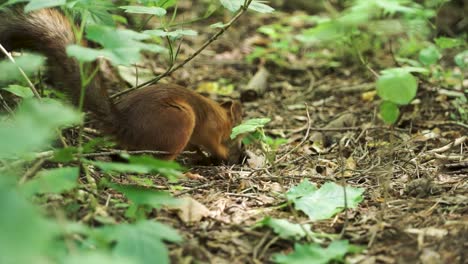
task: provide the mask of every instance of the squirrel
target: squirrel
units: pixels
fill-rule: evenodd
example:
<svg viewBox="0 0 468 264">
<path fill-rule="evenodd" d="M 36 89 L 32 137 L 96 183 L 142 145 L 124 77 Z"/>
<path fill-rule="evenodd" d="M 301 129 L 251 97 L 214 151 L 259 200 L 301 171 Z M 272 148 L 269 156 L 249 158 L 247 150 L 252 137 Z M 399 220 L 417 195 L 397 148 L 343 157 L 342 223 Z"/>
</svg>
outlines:
<svg viewBox="0 0 468 264">
<path fill-rule="evenodd" d="M 84 97 L 84 110 L 88 111 L 99 123 L 101 131 L 115 139 L 119 145 L 128 150 L 150 150 L 161 151 L 168 154 L 156 155 L 160 159 L 173 160 L 185 149 L 197 149 L 201 148 L 207 151 L 217 160 L 233 162 L 238 161 L 240 155 L 240 140 L 230 140 L 230 134 L 233 127 L 241 122 L 242 109 L 240 103 L 236 101 L 231 101 L 220 104 L 191 90 L 175 84 L 156 84 L 132 92 L 123 97 L 116 103 L 111 100 L 99 74 L 86 86 Z M 23 12 L 22 8 L 14 7 L 0 11 L 0 42 L 8 51 L 17 50 L 27 50 L 45 55 L 48 75 L 54 88 L 63 91 L 71 100 L 74 105 L 78 105 L 81 92 L 81 84 L 80 67 L 78 61 L 74 58 L 67 56 L 66 49 L 67 45 L 74 44 L 76 40 L 72 26 L 68 19 L 57 9 L 42 9 L 27 13 Z M 239 155 L 235 157 L 229 156 L 230 149 L 232 155 Z"/>
</svg>

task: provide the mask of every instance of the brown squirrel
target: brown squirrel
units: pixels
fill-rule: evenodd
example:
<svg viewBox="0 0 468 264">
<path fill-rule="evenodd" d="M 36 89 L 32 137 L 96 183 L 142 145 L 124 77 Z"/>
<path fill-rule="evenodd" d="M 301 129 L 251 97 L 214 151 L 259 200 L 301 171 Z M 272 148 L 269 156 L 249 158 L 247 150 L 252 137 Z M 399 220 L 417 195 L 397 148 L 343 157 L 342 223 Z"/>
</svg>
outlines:
<svg viewBox="0 0 468 264">
<path fill-rule="evenodd" d="M 229 150 L 234 150 L 232 154 L 240 155 L 240 143 L 230 140 L 230 134 L 233 126 L 240 123 L 242 112 L 240 102 L 228 102 L 220 104 L 193 91 L 174 84 L 158 84 L 134 91 L 121 98 L 118 103 L 113 103 L 107 94 L 107 89 L 103 86 L 102 78 L 98 75 L 87 85 L 84 100 L 84 110 L 91 112 L 95 119 L 99 121 L 102 131 L 112 136 L 123 147 L 129 150 L 155 150 L 169 153 L 158 157 L 165 159 L 175 159 L 184 149 L 201 147 L 218 159 L 232 162 L 240 157 L 230 157 Z M 77 60 L 66 55 L 66 46 L 76 42 L 71 23 L 60 11 L 53 9 L 43 9 L 25 14 L 21 8 L 15 7 L 0 11 L 0 43 L 8 50 L 28 50 L 42 54 L 47 58 L 48 75 L 55 88 L 61 90 L 70 97 L 73 103 L 77 106 L 80 98 L 81 84 L 79 65 Z"/>
</svg>

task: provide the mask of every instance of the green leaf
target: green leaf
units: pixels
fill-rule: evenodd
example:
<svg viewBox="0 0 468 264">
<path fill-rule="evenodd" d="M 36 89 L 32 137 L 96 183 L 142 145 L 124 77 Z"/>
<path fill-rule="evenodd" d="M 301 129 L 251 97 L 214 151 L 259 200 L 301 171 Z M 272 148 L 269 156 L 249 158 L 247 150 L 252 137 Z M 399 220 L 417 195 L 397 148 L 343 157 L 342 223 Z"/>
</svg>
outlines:
<svg viewBox="0 0 468 264">
<path fill-rule="evenodd" d="M 435 39 L 435 41 L 436 45 L 441 49 L 446 49 L 458 47 L 463 45 L 464 43 L 465 42 L 461 39 L 444 37 L 439 37 Z"/>
<path fill-rule="evenodd" d="M 226 27 L 226 24 L 219 22 L 213 24 L 212 25 L 211 23 L 210 28 L 222 28 Z"/>
<path fill-rule="evenodd" d="M 8 60 L 4 60 L 0 61 L 0 81 L 18 80 L 24 78 L 21 74 L 18 68 L 19 67 L 28 75 L 36 72 L 43 64 L 45 60 L 42 56 L 31 54 L 26 54 L 20 57 L 15 58 L 15 63 Z"/>
<path fill-rule="evenodd" d="M 468 50 L 466 50 L 462 52 L 457 54 L 454 58 L 454 63 L 455 61 L 456 65 L 463 69 L 464 69 L 468 68 Z"/>
<path fill-rule="evenodd" d="M 380 108 L 380 115 L 383 120 L 388 124 L 392 124 L 396 122 L 400 114 L 399 108 L 398 107 L 395 103 L 387 101 L 385 101 L 381 103 Z"/>
<path fill-rule="evenodd" d="M 384 74 L 380 76 L 376 83 L 377 87 L 377 92 L 380 97 L 384 100 L 392 102 L 401 105 L 405 105 L 411 102 L 416 95 L 417 89 L 418 88 L 417 79 L 410 73 L 406 71 L 398 68 L 392 71 L 388 71 Z"/>
<path fill-rule="evenodd" d="M 102 252 L 94 252 L 92 253 L 72 254 L 62 263 L 67 264 L 84 264 L 82 263 L 91 264 L 140 264 L 140 262 L 126 257 L 114 256 L 108 255 Z"/>
<path fill-rule="evenodd" d="M 179 201 L 171 196 L 170 193 L 163 191 L 159 191 L 152 189 L 144 187 L 132 185 L 111 184 L 110 187 L 122 193 L 131 201 L 136 205 L 148 205 L 153 208 L 158 209 L 165 205 L 174 205 L 179 203 Z"/>
<path fill-rule="evenodd" d="M 27 195 L 39 194 L 48 193 L 61 193 L 65 191 L 71 190 L 77 186 L 77 180 L 79 173 L 79 169 L 76 167 L 64 167 L 53 169 L 40 171 L 37 176 L 33 179 L 24 184 L 21 188 Z"/>
<path fill-rule="evenodd" d="M 411 66 L 402 66 L 404 67 L 393 68 L 389 68 L 381 71 L 382 74 L 384 75 L 388 74 L 391 75 L 396 73 L 394 72 L 406 72 L 410 73 L 414 72 L 415 73 L 428 74 L 430 73 L 429 69 L 423 67 Z M 408 60 L 401 60 L 401 62 L 408 62 Z"/>
<path fill-rule="evenodd" d="M 233 128 L 230 136 L 232 140 L 238 136 L 238 135 L 242 134 L 256 131 L 259 128 L 263 128 L 265 124 L 266 124 L 272 120 L 268 118 L 255 118 L 257 119 L 252 119 L 244 121 L 243 123 Z"/>
<path fill-rule="evenodd" d="M 136 6 L 120 6 L 119 8 L 123 9 L 128 13 L 147 14 L 159 16 L 163 16 L 167 13 L 165 9 L 160 7 L 156 7 Z"/>
<path fill-rule="evenodd" d="M 109 12 L 115 8 L 114 1 L 98 0 L 76 0 L 72 1 L 67 1 L 67 8 L 71 9 L 75 12 L 79 13 L 80 17 L 86 17 L 87 19 L 88 25 L 95 24 L 110 26 L 115 26 L 114 16 Z"/>
<path fill-rule="evenodd" d="M 8 87 L 4 88 L 3 89 L 19 97 L 24 98 L 31 98 L 35 96 L 31 90 L 31 88 L 18 85 L 9 85 Z"/>
<path fill-rule="evenodd" d="M 148 155 L 143 155 L 141 156 L 132 156 L 129 158 L 130 164 L 135 165 L 141 165 L 146 166 L 153 171 L 161 174 L 168 178 L 171 181 L 176 180 L 182 176 L 181 170 L 185 169 L 174 161 L 170 161 L 160 160 Z"/>
<path fill-rule="evenodd" d="M 249 9 L 262 13 L 269 13 L 274 11 L 275 10 L 271 7 L 263 3 L 264 1 L 253 0 L 249 6 Z M 237 11 L 243 6 L 245 1 L 243 0 L 220 0 L 220 3 L 227 9 L 232 12 L 236 12 Z"/>
<path fill-rule="evenodd" d="M 24 156 L 29 153 L 43 149 L 56 134 L 56 130 L 58 127 L 79 123 L 81 119 L 81 114 L 57 101 L 49 99 L 40 102 L 32 99 L 25 99 L 18 108 L 13 118 L 0 121 L 0 159 L 12 159 L 18 156 Z"/>
<path fill-rule="evenodd" d="M 78 148 L 76 147 L 67 147 L 65 148 L 59 149 L 54 151 L 54 155 L 52 159 L 53 161 L 63 163 L 69 162 L 73 160 L 76 153 L 78 153 Z"/>
<path fill-rule="evenodd" d="M 81 46 L 77 45 L 68 45 L 66 49 L 67 54 L 71 57 L 75 57 L 78 61 L 83 62 L 91 62 L 101 57 L 109 58 L 114 57 L 112 53 L 105 50 L 99 50 L 91 48 Z M 118 60 L 115 58 L 113 58 L 113 60 Z"/>
<path fill-rule="evenodd" d="M 153 170 L 147 166 L 138 164 L 130 164 L 126 163 L 112 162 L 94 161 L 86 160 L 85 162 L 93 165 L 96 166 L 105 172 L 110 173 L 108 172 L 130 173 L 148 174 Z"/>
<path fill-rule="evenodd" d="M 275 219 L 270 217 L 266 217 L 257 223 L 260 226 L 266 226 L 272 228 L 276 234 L 278 234 L 281 238 L 286 239 L 292 239 L 297 240 L 304 237 L 308 235 L 312 235 L 311 227 L 308 223 L 303 225 L 290 223 L 288 220 L 282 219 Z"/>
<path fill-rule="evenodd" d="M 318 189 L 317 188 L 314 184 L 310 183 L 308 179 L 304 179 L 300 184 L 296 186 L 293 186 L 286 194 L 287 199 L 290 200 L 295 200 L 301 197 L 308 195 L 313 192 L 314 192 Z"/>
<path fill-rule="evenodd" d="M 163 241 L 176 242 L 181 242 L 182 240 L 178 232 L 170 227 L 154 221 L 141 221 L 134 224 L 124 224 L 103 228 L 100 232 L 110 241 L 114 241 L 117 243 L 113 248 L 113 255 L 124 258 L 128 258 L 134 260 L 138 263 L 147 263 L 170 264 L 168 251 L 163 242 Z"/>
<path fill-rule="evenodd" d="M 152 36 L 163 37 L 169 37 L 173 39 L 176 39 L 180 38 L 184 36 L 196 36 L 198 35 L 197 31 L 192 30 L 188 29 L 178 29 L 174 31 L 167 31 L 156 29 L 158 30 L 147 30 L 142 32 L 145 34 L 147 34 Z"/>
<path fill-rule="evenodd" d="M 25 6 L 24 10 L 25 12 L 29 12 L 40 9 L 53 7 L 57 6 L 61 6 L 66 4 L 66 0 L 30 0 L 28 4 Z"/>
<path fill-rule="evenodd" d="M 296 264 L 326 264 L 332 262 L 330 261 L 344 262 L 344 256 L 348 253 L 355 253 L 359 252 L 363 250 L 363 248 L 352 245 L 351 246 L 347 240 L 334 240 L 327 248 L 323 248 L 317 244 L 309 244 L 303 245 L 299 244 L 295 244 L 295 248 L 293 252 L 287 255 L 279 254 L 274 255 L 273 259 L 275 263 Z"/>
<path fill-rule="evenodd" d="M 112 27 L 108 27 L 99 25 L 89 25 L 86 31 L 87 38 L 100 44 L 104 47 L 108 49 L 118 48 L 125 47 L 130 47 L 135 44 L 139 45 L 139 41 L 148 39 L 149 37 L 148 35 L 127 29 L 117 29 Z"/>
<path fill-rule="evenodd" d="M 436 63 L 442 56 L 438 49 L 434 46 L 430 46 L 430 47 L 424 49 L 420 51 L 419 56 L 419 61 L 425 65 L 431 65 Z"/>
<path fill-rule="evenodd" d="M 16 264 L 33 263 L 48 263 L 49 261 L 45 255 L 46 250 L 51 246 L 51 242 L 58 233 L 57 228 L 39 214 L 39 212 L 30 204 L 15 190 L 14 186 L 10 186 L 2 182 L 4 177 L 9 177 L 6 175 L 0 175 L 0 213 L 0 242 L 0 263 Z"/>
<path fill-rule="evenodd" d="M 116 144 L 113 142 L 109 141 L 109 139 L 100 137 L 102 138 L 96 137 L 98 138 L 94 138 L 87 142 L 83 145 L 83 152 L 86 153 L 90 153 L 95 151 L 99 148 L 104 147 L 112 147 Z"/>
<path fill-rule="evenodd" d="M 86 62 L 91 61 L 99 57 L 104 57 L 111 61 L 114 65 L 130 65 L 139 62 L 141 57 L 140 52 L 145 50 L 157 53 L 166 52 L 165 48 L 156 44 L 143 43 L 142 41 L 152 38 L 149 35 L 126 29 L 117 29 L 110 27 L 99 25 L 91 25 L 87 27 L 86 36 L 88 39 L 98 43 L 105 48 L 99 50 L 82 47 L 74 45 L 67 47 L 67 52 L 70 56 L 74 56 L 81 61 Z"/>
<path fill-rule="evenodd" d="M 244 0 L 220 0 L 220 3 L 227 9 L 232 12 L 234 12 L 240 9 L 244 2 Z"/>
<path fill-rule="evenodd" d="M 120 76 L 133 87 L 137 85 L 151 80 L 154 79 L 154 72 L 150 69 L 135 67 L 135 65 L 131 66 L 124 66 L 120 65 L 122 66 L 118 66 L 118 71 Z"/>
<path fill-rule="evenodd" d="M 253 10 L 260 13 L 270 13 L 274 11 L 275 9 L 259 1 L 253 0 L 251 4 L 249 5 L 249 9 Z"/>
<path fill-rule="evenodd" d="M 383 9 L 386 13 L 393 14 L 397 12 L 406 13 L 413 13 L 417 11 L 417 9 L 416 8 L 408 7 L 403 5 L 398 1 L 392 0 L 377 0 L 379 1 L 374 1 L 375 4 Z M 400 1 L 401 2 L 405 3 L 403 2 L 405 1 Z"/>
<path fill-rule="evenodd" d="M 179 164 L 173 161 L 165 161 L 156 159 L 150 156 L 140 156 L 138 157 L 130 157 L 129 159 L 130 163 L 106 162 L 85 160 L 85 162 L 89 163 L 98 167 L 106 172 L 134 173 L 145 174 L 154 172 L 159 173 L 167 177 L 171 180 L 176 179 L 182 175 L 180 170 L 184 169 Z"/>
<path fill-rule="evenodd" d="M 323 184 L 320 189 L 312 191 L 299 197 L 293 194 L 291 201 L 295 204 L 295 208 L 304 212 L 310 219 L 315 221 L 329 218 L 344 209 L 345 205 L 344 192 L 343 187 L 331 182 Z M 362 188 L 356 188 L 348 186 L 346 188 L 346 194 L 347 208 L 354 208 L 363 200 L 362 194 L 365 190 Z M 302 190 L 315 189 L 311 186 L 305 184 L 301 188 Z"/>
</svg>

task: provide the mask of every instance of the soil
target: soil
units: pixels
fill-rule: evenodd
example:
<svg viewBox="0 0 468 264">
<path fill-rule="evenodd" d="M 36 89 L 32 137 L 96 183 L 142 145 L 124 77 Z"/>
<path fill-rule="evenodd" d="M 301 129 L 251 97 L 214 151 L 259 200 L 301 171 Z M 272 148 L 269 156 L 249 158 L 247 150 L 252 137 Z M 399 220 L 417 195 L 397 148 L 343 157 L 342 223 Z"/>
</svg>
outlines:
<svg viewBox="0 0 468 264">
<path fill-rule="evenodd" d="M 267 228 L 253 228 L 255 223 L 267 216 L 286 219 L 296 223 L 305 223 L 309 218 L 287 206 L 284 192 L 306 179 L 319 186 L 328 181 L 365 189 L 364 199 L 357 208 L 347 210 L 330 219 L 311 223 L 314 231 L 340 235 L 352 243 L 366 248 L 362 253 L 347 256 L 348 263 L 468 263 L 468 158 L 466 154 L 468 126 L 450 118 L 451 113 L 456 113 L 451 97 L 443 94 L 437 84 L 421 81 L 416 101 L 401 109 L 402 116 L 394 126 L 385 125 L 377 116 L 379 100 L 373 93 L 375 78 L 368 68 L 357 61 L 345 62 L 334 68 L 330 63 L 302 56 L 308 52 L 327 52 L 323 50 L 306 49 L 288 56 L 284 65 L 260 59 L 248 64 L 245 57 L 266 37 L 256 32 L 256 27 L 277 19 L 276 15 L 255 16 L 249 12 L 220 38 L 187 65 L 162 82 L 176 82 L 197 90 L 202 82 L 218 82 L 221 78 L 234 85 L 235 91 L 227 96 L 213 96 L 218 100 L 240 98 L 239 89 L 245 86 L 263 63 L 270 74 L 266 91 L 253 101 L 243 103 L 245 119 L 267 117 L 273 120 L 264 128 L 267 136 L 286 138 L 288 142 L 266 156 L 257 145 L 246 147 L 247 154 L 242 164 L 230 166 L 202 166 L 188 165 L 192 177 L 171 184 L 158 177 L 151 177 L 157 187 L 169 190 L 177 197 L 190 197 L 201 204 L 194 208 L 194 215 L 203 212 L 203 216 L 195 219 L 182 219 L 174 210 L 166 209 L 153 212 L 153 218 L 177 229 L 185 239 L 183 243 L 169 246 L 173 263 L 271 263 L 273 254 L 291 252 L 295 243 L 281 238 Z M 213 33 L 208 21 L 197 28 L 201 35 L 193 39 L 184 39 L 178 61 L 182 60 Z M 381 51 L 369 55 L 370 66 L 378 71 L 383 63 L 391 66 L 392 60 L 390 53 Z M 164 60 L 158 58 L 159 65 L 152 68 L 156 71 L 164 70 Z M 105 201 L 113 193 L 102 193 L 101 198 Z M 122 212 L 112 210 L 110 214 L 122 217 Z"/>
</svg>

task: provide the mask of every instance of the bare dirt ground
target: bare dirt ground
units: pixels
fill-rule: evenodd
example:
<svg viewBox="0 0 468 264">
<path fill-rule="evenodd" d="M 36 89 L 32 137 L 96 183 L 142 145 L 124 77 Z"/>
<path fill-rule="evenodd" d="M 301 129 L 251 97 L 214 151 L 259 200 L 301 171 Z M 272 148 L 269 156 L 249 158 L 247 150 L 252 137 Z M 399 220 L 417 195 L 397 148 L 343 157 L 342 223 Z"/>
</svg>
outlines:
<svg viewBox="0 0 468 264">
<path fill-rule="evenodd" d="M 272 162 L 268 163 L 259 148 L 248 147 L 250 154 L 240 166 L 192 166 L 189 171 L 204 178 L 170 184 L 158 177 L 154 178 L 156 185 L 169 190 L 178 197 L 190 197 L 203 205 L 194 206 L 193 215 L 184 217 L 165 209 L 154 213 L 154 218 L 178 229 L 186 240 L 182 245 L 170 245 L 171 257 L 174 263 L 270 263 L 273 253 L 286 253 L 292 250 L 293 242 L 283 240 L 266 228 L 253 228 L 254 224 L 266 216 L 288 219 L 293 222 L 306 223 L 308 218 L 285 205 L 284 192 L 305 179 L 318 185 L 331 181 L 350 186 L 365 188 L 364 199 L 356 209 L 350 209 L 331 219 L 312 223 L 313 231 L 337 234 L 355 244 L 366 246 L 366 251 L 348 258 L 349 263 L 468 263 L 468 199 L 467 126 L 458 124 L 449 118 L 449 114 L 455 111 L 448 96 L 438 93 L 438 87 L 421 81 L 416 102 L 402 109 L 403 116 L 394 127 L 384 125 L 377 115 L 378 98 L 366 93 L 375 89 L 373 76 L 361 65 L 353 64 L 332 68 L 323 63 L 291 55 L 289 67 L 267 63 L 266 68 L 270 73 L 267 90 L 258 100 L 242 103 L 245 110 L 244 118 L 269 117 L 273 120 L 264 129 L 269 136 L 286 138 L 288 142 L 279 148 Z M 252 40 L 259 36 L 252 22 L 264 23 L 245 16 L 234 27 L 187 66 L 164 81 L 175 81 L 196 89 L 201 82 L 227 79 L 238 89 L 246 84 L 257 70 L 258 63 L 246 64 L 245 56 L 252 48 Z M 191 53 L 198 43 L 183 44 L 181 58 Z M 103 202 L 114 193 L 101 193 Z M 111 215 L 123 214 L 118 210 L 108 209 Z M 239 97 L 237 89 L 230 97 Z M 263 21 L 274 19 L 263 17 Z"/>
</svg>

